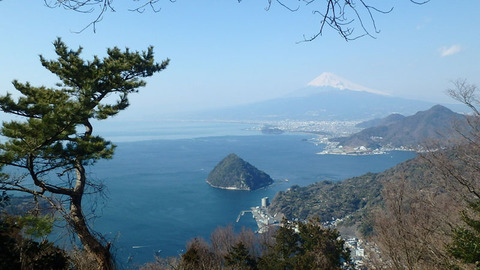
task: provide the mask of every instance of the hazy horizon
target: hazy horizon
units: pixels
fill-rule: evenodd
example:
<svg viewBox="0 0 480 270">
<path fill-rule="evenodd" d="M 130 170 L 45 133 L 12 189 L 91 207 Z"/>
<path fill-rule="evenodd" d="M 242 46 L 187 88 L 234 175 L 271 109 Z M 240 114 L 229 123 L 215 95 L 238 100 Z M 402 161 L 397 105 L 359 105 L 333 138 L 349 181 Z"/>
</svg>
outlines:
<svg viewBox="0 0 480 270">
<path fill-rule="evenodd" d="M 216 2 L 183 0 L 174 2 L 157 3 L 162 10 L 156 13 L 147 9 L 143 14 L 127 11 L 137 2 L 125 1 L 114 1 L 115 12 L 108 11 L 96 26 L 96 32 L 89 28 L 77 33 L 96 17 L 96 13 L 78 13 L 59 8 L 50 9 L 41 1 L 26 5 L 20 1 L 0 1 L 0 31 L 4 40 L 0 46 L 2 58 L 0 87 L 3 93 L 15 91 L 11 83 L 14 79 L 34 85 L 54 86 L 57 80 L 39 64 L 38 54 L 43 54 L 47 59 L 55 57 L 52 42 L 59 36 L 72 48 L 84 47 L 84 59 L 91 59 L 92 55 L 104 56 L 106 48 L 116 46 L 141 51 L 153 44 L 157 62 L 170 57 L 171 63 L 166 70 L 147 80 L 147 87 L 140 89 L 140 93 L 131 96 L 131 107 L 120 115 L 117 119 L 131 119 L 147 117 L 153 112 L 158 115 L 239 105 L 281 97 L 304 87 L 323 72 L 331 72 L 354 83 L 398 97 L 442 103 L 454 103 L 444 92 L 456 78 L 465 78 L 472 83 L 480 83 L 477 66 L 480 61 L 480 39 L 474 33 L 480 19 L 475 13 L 480 7 L 480 2 L 470 1 L 456 6 L 445 0 L 418 5 L 405 1 L 379 3 L 381 8 L 395 7 L 390 14 L 375 14 L 375 23 L 380 31 L 374 38 L 366 37 L 347 42 L 331 29 L 326 29 L 324 35 L 311 42 L 297 42 L 316 33 L 320 21 L 303 5 L 298 12 L 291 12 L 274 2 L 269 11 L 265 11 L 268 2 L 228 1 Z M 452 20 L 445 20 L 452 14 L 463 14 Z M 297 0 L 285 4 L 298 5 Z"/>
</svg>

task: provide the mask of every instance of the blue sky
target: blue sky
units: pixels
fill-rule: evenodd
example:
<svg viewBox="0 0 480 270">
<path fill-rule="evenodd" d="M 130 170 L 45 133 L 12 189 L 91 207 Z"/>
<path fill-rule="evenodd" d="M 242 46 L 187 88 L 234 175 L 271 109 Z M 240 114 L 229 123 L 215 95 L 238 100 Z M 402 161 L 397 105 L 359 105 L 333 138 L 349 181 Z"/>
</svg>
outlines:
<svg viewBox="0 0 480 270">
<path fill-rule="evenodd" d="M 328 28 L 322 36 L 311 42 L 297 42 L 315 33 L 319 26 L 318 17 L 312 15 L 311 8 L 303 6 L 296 12 L 291 12 L 274 2 L 269 11 L 265 11 L 268 1 L 243 0 L 240 4 L 235 0 L 210 1 L 196 0 L 159 1 L 160 12 L 155 13 L 147 9 L 143 14 L 127 11 L 139 2 L 123 0 L 114 1 L 115 12 L 108 12 L 97 26 L 95 34 L 91 28 L 76 34 L 94 18 L 95 14 L 83 14 L 61 9 L 48 9 L 43 1 L 3 0 L 0 4 L 0 34 L 2 38 L 0 45 L 0 93 L 13 92 L 11 80 L 29 81 L 35 85 L 53 86 L 56 79 L 39 65 L 38 55 L 42 54 L 48 58 L 54 57 L 52 42 L 59 36 L 71 47 L 84 46 L 84 56 L 103 55 L 108 47 L 115 46 L 141 50 L 153 44 L 158 60 L 169 57 L 172 63 L 166 70 L 149 79 L 147 86 L 131 98 L 131 106 L 119 119 L 133 119 L 176 112 L 246 103 L 278 97 L 301 88 L 323 72 L 332 72 L 353 82 L 397 96 L 439 102 L 451 101 L 444 93 L 454 79 L 463 78 L 480 85 L 480 30 L 479 1 L 467 0 L 459 2 L 448 0 L 433 0 L 424 5 L 416 5 L 407 0 L 389 1 L 375 1 L 387 8 L 393 6 L 394 10 L 387 15 L 377 14 L 375 18 L 380 33 L 373 38 L 365 37 L 348 43 Z M 284 2 L 295 5 L 300 2 L 291 0 Z"/>
</svg>

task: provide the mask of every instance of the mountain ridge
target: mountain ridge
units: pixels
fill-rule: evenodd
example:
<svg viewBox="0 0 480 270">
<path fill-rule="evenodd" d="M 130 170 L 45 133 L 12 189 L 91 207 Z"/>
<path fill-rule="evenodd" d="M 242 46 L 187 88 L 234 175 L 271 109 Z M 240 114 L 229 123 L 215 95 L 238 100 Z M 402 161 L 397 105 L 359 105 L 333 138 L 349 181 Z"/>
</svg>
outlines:
<svg viewBox="0 0 480 270">
<path fill-rule="evenodd" d="M 394 113 L 384 118 L 377 118 L 375 119 L 362 122 L 356 125 L 356 127 L 363 128 L 368 128 L 378 126 L 387 126 L 391 124 L 404 118 L 406 117 L 402 114 Z"/>
<path fill-rule="evenodd" d="M 431 107 L 436 103 L 426 101 L 416 100 L 393 96 L 385 92 L 369 88 L 349 81 L 333 73 L 324 72 L 309 82 L 306 86 L 281 97 L 246 104 L 186 113 L 181 116 L 191 120 L 225 120 L 242 121 L 247 120 L 272 121 L 287 120 L 310 121 L 362 121 L 386 116 L 393 113 L 409 115 Z M 448 104 L 449 107 L 459 111 L 465 110 L 464 106 L 460 105 Z"/>
<path fill-rule="evenodd" d="M 326 181 L 326 180 L 314 183 L 304 187 L 292 186 L 289 190 L 278 192 L 273 199 L 269 208 L 270 214 L 282 214 L 288 219 L 294 219 L 307 220 L 313 217 L 318 217 L 322 221 L 328 221 L 340 219 L 347 223 L 360 223 L 360 230 L 363 234 L 367 234 L 371 229 L 370 218 L 372 211 L 383 204 L 382 189 L 386 183 L 398 181 L 401 179 L 406 179 L 415 186 L 430 186 L 430 180 L 425 180 L 425 175 L 431 175 L 433 169 L 426 159 L 417 156 L 382 172 L 376 173 L 367 173 L 363 175 L 350 178 L 338 182 Z"/>
<path fill-rule="evenodd" d="M 454 112 L 444 106 L 436 105 L 427 110 L 418 112 L 410 116 L 391 115 L 383 119 L 374 126 L 365 129 L 359 132 L 346 137 L 335 138 L 330 140 L 339 143 L 339 146 L 355 148 L 362 147 L 373 149 L 389 146 L 390 147 L 403 147 L 414 148 L 426 142 L 426 140 L 442 140 L 445 142 L 450 139 L 457 137 L 459 135 L 456 128 L 460 127 L 465 128 L 465 116 Z"/>
<path fill-rule="evenodd" d="M 418 111 L 431 107 L 435 103 L 407 99 L 375 94 L 362 91 L 341 90 L 325 87 L 320 92 L 310 93 L 305 96 L 300 95 L 296 96 L 290 96 L 238 106 L 220 109 L 194 113 L 186 116 L 193 119 L 214 120 L 254 120 L 271 121 L 290 119 L 290 120 L 323 121 L 362 121 L 375 118 L 384 117 L 392 113 L 412 114 Z"/>
</svg>

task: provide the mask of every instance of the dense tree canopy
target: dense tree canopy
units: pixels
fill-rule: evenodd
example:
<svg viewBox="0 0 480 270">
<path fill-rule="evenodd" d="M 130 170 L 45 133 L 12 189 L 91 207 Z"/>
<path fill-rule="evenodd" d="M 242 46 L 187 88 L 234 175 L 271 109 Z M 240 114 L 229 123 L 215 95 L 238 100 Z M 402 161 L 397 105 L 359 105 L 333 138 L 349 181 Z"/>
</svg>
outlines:
<svg viewBox="0 0 480 270">
<path fill-rule="evenodd" d="M 92 179 L 88 179 L 85 166 L 94 164 L 98 160 L 112 158 L 115 147 L 112 143 L 93 133 L 92 119 L 103 120 L 115 115 L 129 106 L 128 96 L 147 84 L 142 78 L 149 77 L 167 67 L 168 59 L 160 63 L 155 62 L 152 46 L 143 52 L 133 52 L 128 49 L 123 51 L 118 48 L 108 49 L 107 56 L 102 59 L 96 56 L 91 61 L 86 61 L 81 58 L 82 48 L 75 50 L 70 49 L 58 38 L 54 43 L 55 51 L 58 56 L 57 60 L 47 60 L 40 55 L 41 64 L 59 78 L 61 82 L 54 89 L 43 86 L 35 87 L 28 83 L 12 82 L 20 95 L 17 100 L 9 93 L 0 97 L 0 109 L 5 113 L 16 116 L 12 121 L 4 122 L 0 132 L 7 140 L 0 144 L 0 169 L 11 168 L 0 180 L 0 189 L 29 193 L 36 199 L 40 197 L 50 202 L 51 206 L 60 213 L 78 236 L 86 251 L 94 255 L 101 268 L 106 269 L 111 268 L 109 245 L 101 242 L 92 232 L 88 225 L 82 202 L 85 192 L 101 192 L 101 186 Z"/>
<path fill-rule="evenodd" d="M 269 249 L 265 255 L 259 259 L 259 268 L 267 270 L 272 269 L 332 269 L 351 269 L 350 264 L 350 250 L 345 247 L 345 241 L 340 238 L 340 234 L 335 230 L 323 227 L 318 219 L 303 223 L 302 222 L 290 223 L 284 222 L 283 226 L 274 234 L 275 242 Z"/>
<path fill-rule="evenodd" d="M 459 259 L 463 262 L 469 264 L 473 264 L 476 266 L 476 270 L 480 268 L 480 222 L 479 218 L 480 214 L 480 199 L 470 204 L 470 209 L 472 213 L 470 215 L 466 210 L 462 212 L 462 218 L 465 223 L 465 225 L 454 229 L 453 241 L 448 245 L 448 249 L 450 253 L 453 256 Z"/>
<path fill-rule="evenodd" d="M 350 257 L 350 251 L 346 246 L 344 241 L 336 230 L 323 227 L 318 220 L 311 220 L 307 222 L 289 222 L 285 220 L 281 227 L 270 229 L 266 234 L 249 235 L 248 231 L 243 231 L 238 235 L 234 233 L 232 229 L 220 229 L 212 234 L 211 245 L 202 239 L 194 239 L 187 246 L 187 251 L 181 257 L 180 261 L 162 269 L 201 269 L 210 270 L 214 269 L 261 270 L 272 270 L 283 269 L 287 270 L 320 269 L 338 270 L 343 269 L 353 269 Z"/>
<path fill-rule="evenodd" d="M 55 247 L 53 243 L 46 240 L 45 236 L 51 231 L 53 224 L 49 216 L 43 217 L 37 217 L 29 215 L 21 217 L 9 215 L 5 213 L 0 213 L 0 269 L 68 269 L 68 259 L 66 253 L 57 247 Z M 33 240 L 34 238 L 39 239 L 44 238 L 40 242 Z"/>
</svg>

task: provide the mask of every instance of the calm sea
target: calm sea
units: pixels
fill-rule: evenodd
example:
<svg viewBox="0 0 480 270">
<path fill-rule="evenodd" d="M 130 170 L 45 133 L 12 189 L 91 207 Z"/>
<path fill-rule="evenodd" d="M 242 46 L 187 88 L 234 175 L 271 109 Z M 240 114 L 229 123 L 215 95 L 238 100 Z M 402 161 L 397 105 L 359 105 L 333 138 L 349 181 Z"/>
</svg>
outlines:
<svg viewBox="0 0 480 270">
<path fill-rule="evenodd" d="M 140 125 L 126 128 L 128 132 L 112 129 L 99 133 L 118 144 L 113 160 L 99 162 L 91 169 L 90 176 L 104 182 L 108 188 L 107 197 L 96 213 L 101 216 L 95 220 L 94 228 L 115 243 L 118 262 L 125 263 L 138 264 L 153 260 L 154 253 L 163 256 L 176 256 L 184 251 L 186 242 L 198 235 L 207 239 L 212 231 L 219 226 L 233 225 L 237 228 L 244 226 L 255 229 L 256 224 L 250 215 L 245 215 L 239 223 L 234 223 L 239 212 L 261 204 L 261 198 L 266 196 L 272 198 L 279 191 L 287 189 L 292 185 L 304 186 L 322 180 L 340 180 L 370 172 L 380 172 L 414 156 L 408 152 L 392 152 L 385 155 L 365 156 L 347 156 L 317 155 L 322 149 L 322 145 L 316 145 L 309 141 L 314 135 L 298 134 L 266 135 L 257 131 L 245 130 L 251 126 L 244 124 L 199 122 L 195 123 L 178 123 L 170 122 L 160 125 Z M 264 171 L 277 181 L 268 188 L 251 192 L 214 189 L 204 182 L 215 165 L 229 153 L 235 153 L 258 168 Z"/>
</svg>

